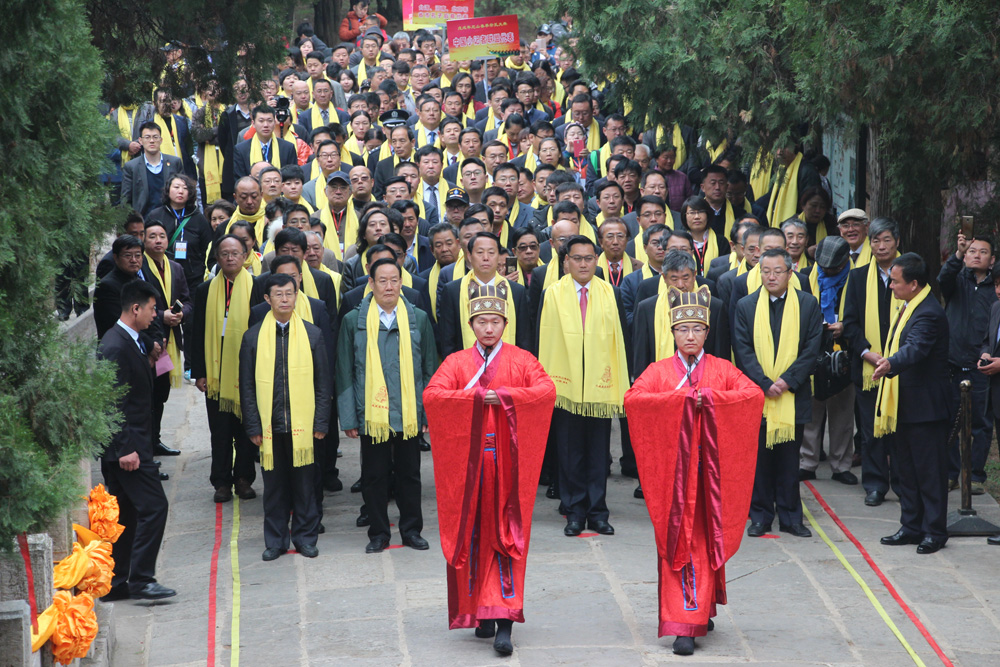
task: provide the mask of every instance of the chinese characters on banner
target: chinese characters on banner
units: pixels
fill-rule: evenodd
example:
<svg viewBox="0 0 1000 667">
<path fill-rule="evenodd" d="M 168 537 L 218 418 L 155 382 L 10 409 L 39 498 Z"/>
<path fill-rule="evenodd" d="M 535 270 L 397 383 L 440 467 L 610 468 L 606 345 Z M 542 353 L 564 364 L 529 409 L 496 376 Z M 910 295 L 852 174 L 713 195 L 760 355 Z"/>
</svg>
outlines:
<svg viewBox="0 0 1000 667">
<path fill-rule="evenodd" d="M 423 28 L 434 28 L 443 25 L 449 20 L 460 19 L 468 19 L 474 17 L 474 0 L 456 0 L 445 2 L 430 0 L 403 0 L 402 4 L 403 12 L 404 30 L 412 30 Z"/>
<path fill-rule="evenodd" d="M 448 21 L 446 30 L 449 54 L 452 60 L 468 60 L 501 57 L 518 54 L 520 47 L 518 17 L 514 15 L 474 18 Z"/>
</svg>

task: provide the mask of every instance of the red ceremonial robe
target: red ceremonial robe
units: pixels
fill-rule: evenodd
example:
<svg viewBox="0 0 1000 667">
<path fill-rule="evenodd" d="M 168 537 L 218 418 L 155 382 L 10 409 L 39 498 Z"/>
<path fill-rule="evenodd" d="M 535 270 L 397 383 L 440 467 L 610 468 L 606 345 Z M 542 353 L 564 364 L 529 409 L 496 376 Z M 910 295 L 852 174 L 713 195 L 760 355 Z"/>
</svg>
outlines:
<svg viewBox="0 0 1000 667">
<path fill-rule="evenodd" d="M 709 618 L 716 615 L 716 604 L 726 604 L 724 563 L 738 551 L 746 522 L 755 473 L 759 427 L 764 399 L 761 389 L 727 361 L 705 354 L 689 378 L 682 360 L 676 356 L 651 364 L 625 394 L 625 409 L 647 508 L 653 523 L 657 546 L 659 581 L 659 636 L 671 635 L 692 637 L 705 636 Z M 699 390 L 703 406 L 696 407 Z"/>
<path fill-rule="evenodd" d="M 477 346 L 449 355 L 427 385 L 423 397 L 431 437 L 441 544 L 447 563 L 449 629 L 476 627 L 480 620 L 501 619 L 523 622 L 523 588 L 532 514 L 556 392 L 553 382 L 533 355 L 512 345 L 503 343 L 472 388 L 465 389 L 485 363 Z M 501 406 L 484 405 L 486 391 L 493 389 L 501 400 Z"/>
</svg>

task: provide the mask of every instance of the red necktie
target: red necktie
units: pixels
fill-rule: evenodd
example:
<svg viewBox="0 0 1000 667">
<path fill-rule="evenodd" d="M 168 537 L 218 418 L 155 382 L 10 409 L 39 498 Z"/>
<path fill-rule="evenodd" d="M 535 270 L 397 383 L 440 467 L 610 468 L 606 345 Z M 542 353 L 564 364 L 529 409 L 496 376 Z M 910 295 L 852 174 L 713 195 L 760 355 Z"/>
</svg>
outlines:
<svg viewBox="0 0 1000 667">
<path fill-rule="evenodd" d="M 611 274 L 612 284 L 619 285 L 621 274 L 621 264 L 617 264 L 611 268 Z"/>
<path fill-rule="evenodd" d="M 580 305 L 582 317 L 582 322 L 585 328 L 588 301 L 587 296 L 588 289 L 586 287 L 582 287 L 580 294 Z"/>
</svg>

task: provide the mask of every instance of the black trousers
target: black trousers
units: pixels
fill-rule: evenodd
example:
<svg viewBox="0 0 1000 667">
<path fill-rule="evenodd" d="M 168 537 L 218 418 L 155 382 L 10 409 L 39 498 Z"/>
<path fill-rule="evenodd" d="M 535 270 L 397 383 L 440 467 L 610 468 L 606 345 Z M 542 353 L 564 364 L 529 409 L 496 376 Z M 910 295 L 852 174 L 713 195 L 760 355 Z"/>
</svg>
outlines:
<svg viewBox="0 0 1000 667">
<path fill-rule="evenodd" d="M 206 405 L 211 436 L 212 458 L 210 481 L 213 487 L 233 485 L 235 479 L 243 479 L 251 484 L 256 478 L 255 460 L 257 449 L 248 438 L 239 418 L 231 413 L 219 411 L 219 401 L 206 398 Z"/>
<path fill-rule="evenodd" d="M 337 466 L 337 452 L 339 448 L 339 432 L 333 427 L 324 439 L 322 446 L 317 445 L 317 454 L 322 450 L 322 464 L 317 457 L 319 482 L 321 486 L 332 484 L 335 479 L 339 478 L 339 470 Z M 338 422 L 337 403 L 335 399 L 331 406 L 330 424 L 335 426 Z"/>
<path fill-rule="evenodd" d="M 317 541 L 321 512 L 322 497 L 316 499 L 316 463 L 297 467 L 293 466 L 291 434 L 275 434 L 273 444 L 274 470 L 261 470 L 263 481 L 264 535 L 266 548 L 288 549 L 291 542 L 298 548 L 303 545 L 314 546 Z"/>
<path fill-rule="evenodd" d="M 579 416 L 557 407 L 553 416 L 552 429 L 556 434 L 557 443 L 560 497 L 567 514 L 567 521 L 608 520 L 609 512 L 606 501 L 607 475 L 611 428 L 611 419 Z"/>
<path fill-rule="evenodd" d="M 400 434 L 395 434 L 386 442 L 374 443 L 370 437 L 361 434 L 362 495 L 370 520 L 368 534 L 370 539 L 377 537 L 389 537 L 391 533 L 388 511 L 390 474 L 394 477 L 395 491 L 395 500 L 400 516 L 398 527 L 401 536 L 408 537 L 419 534 L 424 529 L 420 501 L 421 491 L 419 438 L 406 439 Z"/>
<path fill-rule="evenodd" d="M 131 592 L 136 592 L 147 584 L 155 581 L 156 560 L 163 536 L 168 512 L 168 502 L 163 490 L 157 469 L 152 461 L 142 462 L 136 471 L 124 471 L 117 461 L 101 460 L 101 468 L 107 490 L 117 498 L 120 513 L 119 521 L 126 529 L 113 545 L 114 570 L 112 588 L 127 585 Z"/>
<path fill-rule="evenodd" d="M 558 440 L 555 428 L 554 415 L 547 438 L 545 451 L 543 459 L 542 470 L 543 475 L 548 474 L 552 482 L 558 482 Z"/>
<path fill-rule="evenodd" d="M 631 445 L 630 436 L 627 419 L 626 417 L 620 417 L 619 422 L 621 429 L 621 433 L 622 455 L 620 459 L 621 470 L 623 475 L 632 476 L 637 476 L 637 466 L 633 449 Z"/>
<path fill-rule="evenodd" d="M 890 488 L 898 497 L 901 493 L 895 457 L 892 450 L 894 441 L 893 437 L 875 438 L 873 433 L 877 396 L 877 390 L 865 391 L 856 386 L 856 407 L 860 415 L 860 432 L 863 438 L 862 457 L 862 485 L 866 492 L 876 491 L 884 496 Z"/>
<path fill-rule="evenodd" d="M 794 441 L 774 445 L 772 449 L 766 446 L 766 421 L 762 421 L 759 433 L 757 462 L 749 514 L 751 521 L 755 523 L 771 524 L 777 512 L 780 527 L 801 524 L 803 519 L 799 485 L 799 464 L 800 448 L 804 431 L 804 424 L 796 424 Z"/>
<path fill-rule="evenodd" d="M 960 381 L 967 380 L 971 381 L 972 437 L 971 466 L 972 480 L 981 483 L 986 481 L 985 467 L 992 441 L 993 425 L 990 415 L 992 410 L 989 404 L 989 386 L 990 378 L 977 370 L 964 371 L 952 366 L 952 380 L 953 406 L 960 406 Z M 961 467 L 960 438 L 956 437 L 949 445 L 948 479 L 959 480 Z"/>
<path fill-rule="evenodd" d="M 152 409 L 153 407 L 152 424 L 152 441 L 154 446 L 161 441 L 161 425 L 164 408 L 166 402 L 169 398 L 171 386 L 170 385 L 170 373 L 168 372 L 154 378 L 153 384 Z M 162 353 L 166 354 L 166 350 Z"/>
<path fill-rule="evenodd" d="M 900 485 L 901 527 L 908 534 L 947 540 L 948 460 L 947 440 L 950 423 L 946 420 L 933 422 L 898 424 L 894 448 L 897 460 Z"/>
</svg>

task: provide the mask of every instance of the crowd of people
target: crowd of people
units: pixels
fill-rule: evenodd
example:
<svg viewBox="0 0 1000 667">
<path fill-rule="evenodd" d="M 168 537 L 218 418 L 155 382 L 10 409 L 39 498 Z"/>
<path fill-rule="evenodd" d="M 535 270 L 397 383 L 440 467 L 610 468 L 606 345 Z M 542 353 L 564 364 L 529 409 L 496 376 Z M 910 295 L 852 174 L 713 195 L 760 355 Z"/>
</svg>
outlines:
<svg viewBox="0 0 1000 667">
<path fill-rule="evenodd" d="M 686 510 L 694 522 L 712 521 L 723 505 L 738 528 L 726 549 L 685 532 L 680 541 L 703 556 L 661 551 L 661 593 L 685 599 L 661 601 L 661 634 L 677 634 L 674 651 L 689 655 L 725 596 L 724 575 L 696 579 L 706 604 L 690 606 L 695 568 L 719 572 L 733 542 L 778 530 L 805 539 L 799 482 L 813 478 L 825 458 L 839 483 L 862 486 L 864 504 L 877 507 L 893 489 L 901 505 L 900 529 L 881 541 L 931 554 L 945 546 L 947 499 L 960 474 L 956 443 L 947 442 L 961 380 L 973 382 L 973 493 L 982 493 L 997 401 L 989 391 L 1000 378 L 1000 274 L 992 238 L 962 235 L 938 277 L 945 308 L 930 291 L 927 262 L 901 247 L 898 222 L 833 207 L 827 159 L 793 142 L 756 156 L 740 152 L 737 136 L 715 147 L 688 124 L 636 128 L 609 101 L 607 85 L 581 77 L 572 52 L 571 20 L 540 27 L 537 39 L 506 59 L 454 62 L 431 31 L 385 33 L 386 20 L 357 0 L 340 29 L 341 42 L 329 47 L 304 24 L 271 78 L 251 88 L 246 81 L 189 81 L 189 97 L 160 86 L 150 102 L 112 108 L 121 178 L 112 195 L 129 211 L 124 229 L 96 270 L 95 317 L 103 356 L 120 361 L 119 381 L 130 386 L 127 426 L 106 451 L 102 467 L 129 529 L 115 547 L 114 599 L 173 595 L 154 580 L 155 558 L 167 513 L 154 456 L 178 454 L 159 437 L 164 404 L 185 379 L 204 393 L 212 456 L 208 489 L 216 503 L 254 499 L 258 463 L 263 481 L 265 562 L 290 550 L 315 558 L 323 525 L 323 494 L 343 490 L 336 459 L 347 439 L 360 438 L 361 478 L 350 486 L 363 500 L 356 523 L 368 531 L 367 553 L 380 553 L 391 543 L 389 500 L 395 498 L 402 544 L 424 550 L 420 453 L 433 450 L 442 542 L 449 565 L 450 627 L 471 627 L 509 654 L 511 621 L 523 621 L 520 607 L 531 512 L 539 483 L 566 518 L 565 535 L 614 534 L 606 492 L 613 420 L 621 421 L 620 474 L 636 479 L 659 531 L 675 470 L 656 466 L 659 404 L 683 430 L 699 428 L 686 413 L 710 405 L 727 442 L 752 437 L 741 453 L 755 473 L 745 485 L 747 505 L 699 496 Z M 696 470 L 720 450 L 686 444 Z M 165 45 L 167 68 L 184 71 L 183 48 Z M 218 102 L 220 86 L 231 87 L 236 102 L 226 108 Z"/>
</svg>

